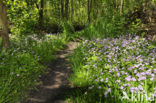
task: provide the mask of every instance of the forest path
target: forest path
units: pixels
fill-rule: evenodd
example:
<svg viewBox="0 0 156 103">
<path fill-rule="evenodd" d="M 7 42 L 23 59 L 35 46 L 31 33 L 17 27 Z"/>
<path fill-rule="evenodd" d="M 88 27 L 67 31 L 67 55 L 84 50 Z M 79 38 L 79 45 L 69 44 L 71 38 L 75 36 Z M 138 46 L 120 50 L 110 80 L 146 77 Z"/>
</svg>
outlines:
<svg viewBox="0 0 156 103">
<path fill-rule="evenodd" d="M 68 59 L 68 55 L 72 53 L 73 53 L 74 49 L 76 49 L 79 44 L 78 42 L 69 42 L 66 46 L 64 50 L 58 51 L 56 54 L 56 59 L 52 61 L 47 70 L 45 76 L 44 74 L 41 78 L 42 83 L 37 87 L 38 89 L 38 91 L 31 91 L 31 92 L 25 103 L 68 103 L 65 100 L 66 96 L 66 92 L 67 93 L 71 92 L 74 88 L 72 88 L 72 87 L 68 81 L 69 76 L 72 71 L 70 67 L 70 64 Z"/>
</svg>

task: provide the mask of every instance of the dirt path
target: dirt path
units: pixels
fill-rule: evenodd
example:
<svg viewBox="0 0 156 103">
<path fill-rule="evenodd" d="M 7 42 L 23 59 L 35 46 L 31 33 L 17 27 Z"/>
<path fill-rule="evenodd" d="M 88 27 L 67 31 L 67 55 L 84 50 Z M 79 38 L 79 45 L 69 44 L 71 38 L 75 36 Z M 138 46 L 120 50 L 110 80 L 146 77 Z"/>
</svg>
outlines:
<svg viewBox="0 0 156 103">
<path fill-rule="evenodd" d="M 42 84 L 37 87 L 38 89 L 38 91 L 32 91 L 30 94 L 29 98 L 23 103 L 66 103 L 65 99 L 66 95 L 67 92 L 71 92 L 69 91 L 73 89 L 72 88 L 67 79 L 68 78 L 70 73 L 72 72 L 70 66 L 69 67 L 69 62 L 67 58 L 68 55 L 72 53 L 75 48 L 77 47 L 78 43 L 76 42 L 69 42 L 66 47 L 66 49 L 58 52 L 56 60 L 53 60 L 51 64 L 50 64 L 48 69 L 47 70 L 46 75 L 42 76 L 41 78 Z"/>
</svg>

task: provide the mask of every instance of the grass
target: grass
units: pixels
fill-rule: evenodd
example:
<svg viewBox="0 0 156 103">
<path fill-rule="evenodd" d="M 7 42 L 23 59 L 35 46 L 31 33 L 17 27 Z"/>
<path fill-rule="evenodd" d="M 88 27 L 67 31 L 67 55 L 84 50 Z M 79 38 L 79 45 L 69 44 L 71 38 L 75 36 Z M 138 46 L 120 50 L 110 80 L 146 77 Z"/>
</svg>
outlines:
<svg viewBox="0 0 156 103">
<path fill-rule="evenodd" d="M 22 36 L 24 37 L 11 36 L 11 46 L 8 51 L 3 51 L 1 48 L 0 55 L 0 103 L 16 103 L 26 97 L 27 92 L 28 90 L 36 85 L 39 75 L 43 75 L 46 68 L 46 64 L 52 60 L 55 59 L 55 52 L 58 50 L 63 48 L 63 45 L 67 42 L 64 37 L 63 39 L 61 36 L 57 36 L 47 35 L 43 37 L 40 37 L 36 35 L 32 35 L 34 36 L 26 36 L 28 37 Z"/>
<path fill-rule="evenodd" d="M 121 36 L 117 38 L 98 39 L 92 40 L 87 40 L 83 42 L 81 46 L 76 49 L 74 55 L 69 59 L 72 63 L 73 73 L 70 79 L 74 86 L 83 87 L 89 87 L 81 91 L 80 90 L 75 92 L 75 96 L 71 96 L 68 100 L 74 103 L 148 103 L 155 102 L 156 92 L 155 79 L 156 67 L 155 63 L 156 63 L 155 53 L 156 51 L 156 47 L 144 38 L 137 36 L 127 35 L 127 37 Z M 147 96 L 149 98 L 146 98 L 146 94 Z"/>
</svg>

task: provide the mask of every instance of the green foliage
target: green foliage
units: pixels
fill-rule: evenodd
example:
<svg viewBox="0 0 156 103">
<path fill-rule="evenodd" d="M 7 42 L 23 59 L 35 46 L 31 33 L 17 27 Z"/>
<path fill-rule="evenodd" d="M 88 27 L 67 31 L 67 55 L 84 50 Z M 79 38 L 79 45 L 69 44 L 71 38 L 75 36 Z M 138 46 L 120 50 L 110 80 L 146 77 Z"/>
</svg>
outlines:
<svg viewBox="0 0 156 103">
<path fill-rule="evenodd" d="M 144 25 L 141 21 L 141 19 L 137 19 L 131 23 L 127 29 L 127 33 L 137 33 L 141 31 L 143 30 L 141 29 L 145 26 Z"/>
<path fill-rule="evenodd" d="M 21 100 L 26 96 L 28 89 L 29 89 L 35 86 L 39 76 L 45 72 L 46 64 L 52 60 L 55 59 L 55 51 L 62 48 L 62 47 L 66 42 L 67 41 L 63 41 L 62 37 L 57 36 L 57 37 L 49 35 L 48 35 L 44 37 L 39 37 L 35 35 L 27 37 L 23 36 L 17 37 L 19 36 L 11 36 L 11 40 L 12 44 L 10 49 L 6 52 L 7 51 L 1 51 L 0 54 L 0 80 L 0 103 L 16 103 Z"/>
<path fill-rule="evenodd" d="M 86 40 L 75 52 L 71 58 L 72 66 L 74 72 L 70 79 L 70 80 L 75 86 L 84 87 L 89 86 L 84 92 L 80 91 L 76 91 L 74 95 L 69 98 L 75 103 L 92 103 L 90 102 L 99 103 L 134 103 L 134 102 L 138 103 L 142 102 L 147 103 L 152 103 L 155 98 L 155 92 L 156 94 L 155 85 L 156 81 L 155 81 L 154 77 L 156 73 L 156 69 L 155 61 L 156 63 L 155 53 L 156 49 L 154 45 L 150 44 L 145 38 L 141 38 L 137 36 L 130 36 L 128 34 L 126 38 L 122 36 L 118 38 L 97 39 L 90 41 Z M 125 96 L 124 92 L 129 96 L 125 99 L 121 98 Z M 134 99 L 134 94 L 135 95 L 136 102 Z M 145 98 L 147 94 L 148 98 Z M 137 96 L 140 95 L 140 97 Z"/>
<path fill-rule="evenodd" d="M 71 40 L 75 38 L 74 31 L 75 31 L 73 26 L 71 22 L 69 21 L 64 21 L 63 20 L 62 25 L 64 36 L 67 40 Z"/>
<path fill-rule="evenodd" d="M 1 47 L 0 50 L 0 103 L 16 103 L 23 98 L 20 96 L 25 96 L 27 90 L 35 85 L 39 75 L 43 74 L 45 70 L 45 64 L 49 62 L 55 58 L 55 51 L 62 48 L 63 44 L 70 40 L 74 40 L 75 37 L 84 37 L 88 39 L 102 38 L 111 37 L 117 37 L 122 34 L 129 33 L 136 33 L 139 31 L 143 38 L 145 33 L 140 32 L 141 28 L 144 26 L 142 20 L 141 16 L 133 15 L 139 12 L 140 13 L 146 11 L 150 8 L 154 7 L 155 0 L 136 0 L 123 0 L 124 2 L 122 4 L 121 0 L 70 0 L 67 6 L 65 2 L 68 0 L 44 0 L 43 15 L 43 25 L 39 26 L 43 28 L 38 28 L 39 24 L 39 15 L 41 3 L 40 0 L 3 0 L 8 8 L 7 10 L 11 32 L 15 36 L 14 39 L 11 35 L 11 48 L 7 51 L 3 51 Z M 117 53 L 117 59 L 115 56 L 108 60 L 108 54 L 113 52 L 112 48 L 113 40 L 116 41 L 116 39 L 108 39 L 108 41 L 103 44 L 98 40 L 86 42 L 89 44 L 89 47 L 85 44 L 78 47 L 73 55 L 70 59 L 73 65 L 72 66 L 74 73 L 70 79 L 70 81 L 74 83 L 75 86 L 79 86 L 83 87 L 90 86 L 86 93 L 79 91 L 76 92 L 77 97 L 71 97 L 76 103 L 99 102 L 105 101 L 106 102 L 117 102 L 119 103 L 128 101 L 121 101 L 117 98 L 122 94 L 122 91 L 118 88 L 125 83 L 124 79 L 126 76 L 117 77 L 114 71 L 111 76 L 109 73 L 111 69 L 116 67 L 122 71 L 121 68 L 126 68 L 125 71 L 131 76 L 135 77 L 133 72 L 126 70 L 131 66 L 137 65 L 140 57 L 136 58 L 136 60 L 130 62 L 125 60 L 129 59 L 129 55 L 133 55 L 135 59 L 137 53 L 144 57 L 144 61 L 149 58 L 150 63 L 146 65 L 146 68 L 152 71 L 155 66 L 153 62 L 155 60 L 155 56 L 151 57 L 151 55 L 147 53 L 153 51 L 150 49 L 155 47 L 147 44 L 149 43 L 141 39 L 140 39 L 135 43 L 131 43 L 129 47 L 134 46 L 135 48 L 133 51 L 120 45 L 122 40 L 126 39 L 124 38 L 118 39 L 118 44 L 113 44 L 120 49 Z M 51 35 L 40 37 L 36 36 L 30 34 L 35 34 L 36 29 L 44 30 L 42 31 L 46 32 L 51 33 L 63 32 L 60 37 L 50 36 Z M 148 81 L 143 81 L 144 85 L 144 89 L 150 92 L 154 91 L 154 83 L 150 82 L 148 77 Z M 82 31 L 77 33 L 73 33 L 77 30 L 73 27 L 73 23 L 81 27 L 83 25 L 88 26 Z M 112 92 L 108 94 L 109 98 L 107 100 L 104 96 L 105 91 L 109 90 L 109 88 L 112 88 Z M 119 85 L 115 82 L 118 77 L 122 81 Z M 110 79 L 111 82 L 105 83 L 106 80 L 101 80 L 106 78 Z M 138 86 L 138 83 L 131 82 L 130 84 L 134 86 Z M 129 92 L 129 86 L 125 91 Z M 105 47 L 108 45 L 109 46 L 105 51 Z M 128 54 L 123 53 L 128 51 Z M 143 43 L 144 46 L 140 47 Z M 140 72 L 136 67 L 135 69 Z M 63 1 L 63 6 L 61 2 L 61 1 Z M 26 35 L 30 35 L 27 38 Z M 104 72 L 104 75 L 100 74 Z M 113 95 L 113 99 L 110 97 Z M 102 53 L 99 51 L 101 49 Z M 112 60 L 116 60 L 115 62 Z M 98 59 L 101 58 L 102 60 Z"/>
<path fill-rule="evenodd" d="M 7 11 L 8 13 L 8 17 L 11 24 L 10 28 L 12 33 L 13 34 L 20 35 L 24 34 L 27 35 L 31 35 L 29 34 L 34 33 L 36 25 L 38 24 L 38 10 L 35 5 L 35 2 L 37 5 L 39 1 L 38 0 L 36 1 L 31 1 L 33 2 L 29 1 L 21 0 L 22 1 L 18 0 L 10 0 L 6 2 L 7 7 L 8 7 Z"/>
<path fill-rule="evenodd" d="M 75 1 L 69 0 L 68 9 L 68 17 L 67 21 L 69 21 L 73 24 L 75 24 L 75 23 L 80 26 L 85 25 L 89 25 L 83 32 L 81 36 L 83 36 L 89 38 L 89 39 L 94 38 L 101 38 L 113 36 L 113 37 L 121 34 L 130 33 L 135 33 L 139 31 L 143 25 L 142 19 L 144 18 L 145 19 L 147 15 L 145 12 L 146 11 L 150 8 L 154 7 L 155 1 L 149 0 L 151 1 L 141 0 L 137 1 L 133 0 L 123 0 L 123 5 L 121 2 L 122 0 L 83 0 Z M 62 0 L 63 1 L 63 5 L 61 4 L 61 0 L 56 0 L 50 1 L 49 0 L 45 2 L 45 15 L 47 18 L 51 18 L 55 21 L 52 22 L 58 21 L 54 24 L 60 24 L 60 21 L 64 21 L 65 19 L 65 11 L 66 9 L 65 4 L 65 0 Z M 88 17 L 90 17 L 90 22 L 88 21 Z M 51 27 L 56 27 L 59 25 L 55 26 L 55 25 Z M 132 20 L 131 22 L 131 18 L 133 18 Z M 90 12 L 90 13 L 87 12 L 91 11 Z M 61 14 L 64 13 L 63 15 Z M 133 15 L 131 16 L 128 15 Z"/>
<path fill-rule="evenodd" d="M 89 0 L 90 2 L 88 6 L 88 0 L 77 1 L 73 1 L 73 3 L 69 0 L 70 1 L 68 5 L 68 19 L 65 19 L 65 11 L 66 9 L 65 4 L 65 0 L 62 1 L 64 1 L 63 6 L 65 8 L 62 8 L 61 0 L 55 0 L 51 1 L 49 0 L 45 0 L 44 2 L 43 15 L 44 22 L 41 29 L 51 33 L 62 32 L 69 32 L 67 31 L 73 32 L 73 28 L 71 25 L 75 23 L 80 26 L 89 24 L 89 25 L 84 32 L 83 36 L 90 38 L 101 37 L 115 36 L 124 32 L 134 32 L 138 31 L 134 28 L 138 23 L 139 22 L 131 21 L 131 25 L 124 25 L 128 22 L 129 18 L 127 15 L 134 13 L 138 10 L 142 10 L 143 11 L 148 10 L 148 6 L 149 7 L 155 3 L 155 1 L 149 1 L 147 2 L 144 0 L 137 1 L 131 0 L 124 1 L 123 7 L 122 9 L 121 1 L 95 0 Z M 38 24 L 40 6 L 40 0 L 20 0 L 22 1 L 16 0 L 7 0 L 6 3 L 8 7 L 8 16 L 11 23 L 11 30 L 13 34 L 28 35 L 34 33 L 37 28 Z M 130 30 L 125 30 L 125 26 L 128 26 Z M 88 17 L 90 17 L 90 22 L 88 22 Z M 88 10 L 90 10 L 90 14 L 88 14 Z M 143 7 L 146 7 L 142 9 L 141 8 Z M 64 21 L 63 23 L 61 22 Z M 105 34 L 103 35 L 100 34 Z"/>
<path fill-rule="evenodd" d="M 150 7 L 151 8 L 155 6 L 150 6 L 155 4 L 155 0 L 145 1 L 147 0 L 141 0 L 137 1 L 131 0 L 124 0 L 123 5 L 121 4 L 121 0 L 117 1 L 118 0 L 89 0 L 89 4 L 88 5 L 88 0 L 83 0 L 75 1 L 69 0 L 68 9 L 68 18 L 66 22 L 70 21 L 72 25 L 73 24 L 76 23 L 81 26 L 83 25 L 90 24 L 90 25 L 86 31 L 85 30 L 85 35 L 92 37 L 93 37 L 94 28 L 96 30 L 95 34 L 96 36 L 95 37 L 100 37 L 102 31 L 102 34 L 109 35 L 117 35 L 116 33 L 120 32 L 122 31 L 120 30 L 127 21 L 126 20 L 127 15 L 137 12 L 137 10 L 147 11 Z M 18 34 L 22 35 L 25 32 L 24 36 L 29 34 L 34 33 L 35 29 L 37 29 L 39 16 L 40 4 L 40 0 L 7 0 L 3 0 L 5 1 L 7 6 L 8 6 L 8 16 L 11 23 L 11 30 L 13 34 Z M 42 29 L 46 31 L 47 32 L 61 32 L 63 28 L 62 27 L 61 21 L 65 21 L 65 10 L 66 12 L 65 0 L 62 0 L 63 1 L 63 5 L 61 4 L 61 0 L 51 0 L 53 1 L 48 0 L 44 0 L 43 16 L 44 25 L 42 25 Z M 89 23 L 88 21 L 88 17 L 90 17 L 91 22 Z M 90 14 L 88 14 L 88 10 L 90 10 Z M 134 21 L 136 20 L 132 21 L 130 22 L 136 22 Z M 134 27 L 133 30 L 135 30 Z M 61 7 L 63 6 L 64 8 Z M 132 24 L 135 25 L 137 24 Z"/>
<path fill-rule="evenodd" d="M 81 32 L 81 35 L 86 38 L 89 39 L 102 38 L 113 37 L 117 37 L 122 34 L 126 34 L 131 33 L 136 34 L 140 33 L 141 34 L 143 29 L 141 29 L 145 26 L 144 25 L 141 21 L 140 19 L 137 19 L 128 25 L 127 24 L 126 18 L 124 16 L 116 15 L 113 16 L 112 14 L 107 14 L 107 16 L 105 17 L 100 18 L 102 19 L 97 20 L 91 24 Z"/>
<path fill-rule="evenodd" d="M 63 32 L 63 29 L 59 20 L 56 19 L 51 17 L 44 17 L 44 21 L 43 28 L 42 29 L 48 33 L 58 33 Z"/>
<path fill-rule="evenodd" d="M 111 13 L 110 16 L 103 17 L 100 19 L 96 21 L 92 24 L 87 27 L 84 31 L 82 35 L 83 36 L 87 38 L 87 39 L 98 38 L 114 37 L 115 37 L 121 34 L 123 31 L 124 30 L 125 18 L 121 16 L 115 15 L 117 16 L 111 17 Z"/>
<path fill-rule="evenodd" d="M 70 34 L 74 33 L 74 28 L 71 22 L 70 21 L 67 21 L 63 22 L 62 26 L 63 24 L 63 29 L 64 31 L 63 32 L 67 34 L 70 33 Z"/>
<path fill-rule="evenodd" d="M 13 103 L 17 102 L 17 101 L 21 95 L 26 95 L 23 93 L 27 91 L 24 90 L 27 90 L 31 85 L 31 87 L 33 86 L 35 81 L 38 77 L 43 71 L 44 70 L 42 66 L 37 62 L 37 59 L 33 58 L 32 57 L 29 53 L 17 52 L 19 53 L 15 52 L 11 55 L 7 53 L 1 53 L 1 58 L 2 58 L 0 67 L 1 71 L 0 70 L 1 75 L 0 82 L 1 83 L 0 88 L 0 103 Z"/>
<path fill-rule="evenodd" d="M 74 82 L 76 86 L 80 84 L 86 86 L 84 85 L 88 85 L 86 81 L 86 76 L 84 79 L 84 76 L 86 72 L 81 69 L 81 68 L 84 64 L 84 60 L 82 59 L 86 56 L 82 53 L 87 51 L 85 51 L 85 48 L 81 48 L 81 46 L 77 48 L 74 52 L 74 54 L 73 54 L 69 57 L 72 64 L 71 66 L 73 70 L 74 74 L 70 76 L 73 77 L 69 79 L 70 81 L 71 82 L 76 81 Z"/>
</svg>

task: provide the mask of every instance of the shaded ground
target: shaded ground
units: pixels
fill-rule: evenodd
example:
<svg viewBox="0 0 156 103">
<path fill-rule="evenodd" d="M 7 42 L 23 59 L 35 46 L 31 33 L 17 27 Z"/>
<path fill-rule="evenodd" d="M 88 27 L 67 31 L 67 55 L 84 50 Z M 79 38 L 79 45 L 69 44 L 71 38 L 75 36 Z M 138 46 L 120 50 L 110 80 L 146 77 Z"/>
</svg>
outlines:
<svg viewBox="0 0 156 103">
<path fill-rule="evenodd" d="M 67 79 L 72 71 L 71 70 L 67 56 L 71 53 L 72 53 L 75 48 L 77 47 L 78 43 L 74 42 L 69 42 L 64 50 L 58 52 L 56 60 L 53 60 L 51 64 L 49 66 L 45 75 L 41 77 L 41 79 L 42 83 L 37 87 L 38 89 L 38 91 L 31 91 L 30 95 L 26 101 L 26 102 L 23 103 L 68 103 L 65 100 L 66 97 L 69 92 L 74 91 L 75 88 L 72 88 L 72 87 L 68 81 Z"/>
</svg>

